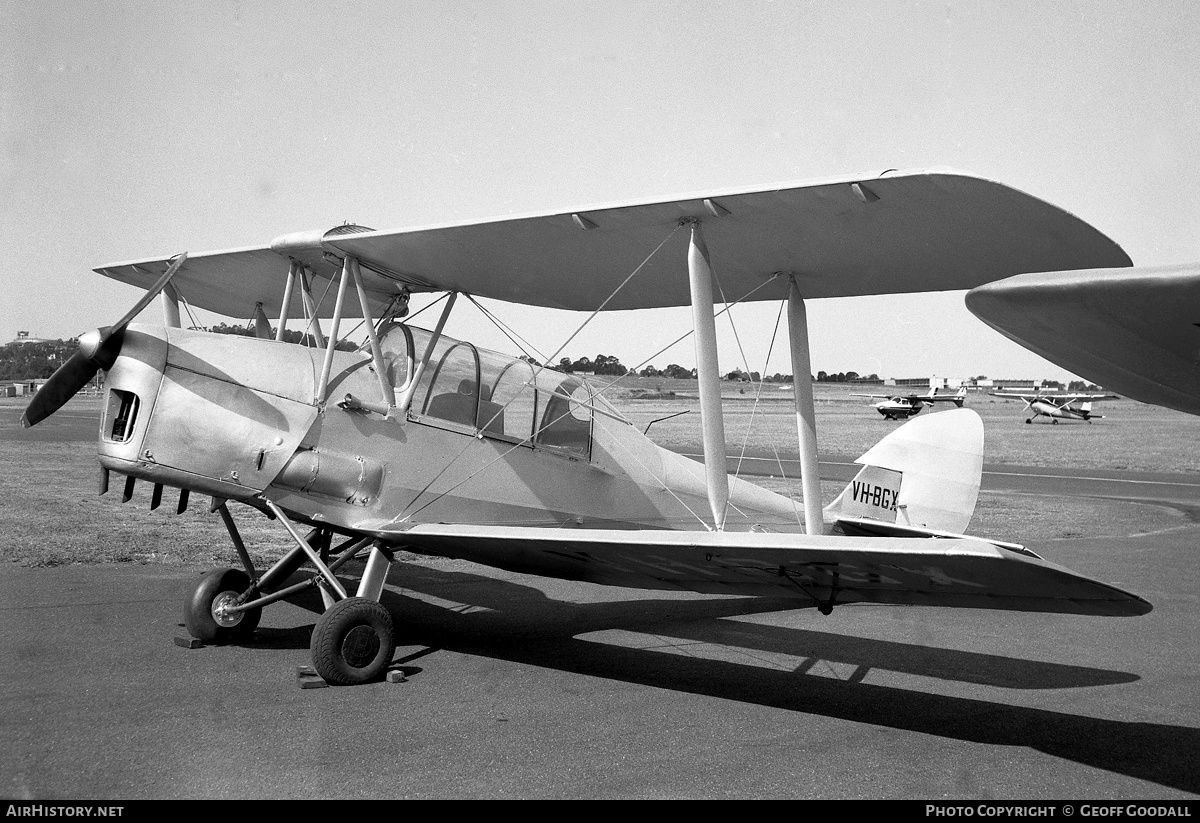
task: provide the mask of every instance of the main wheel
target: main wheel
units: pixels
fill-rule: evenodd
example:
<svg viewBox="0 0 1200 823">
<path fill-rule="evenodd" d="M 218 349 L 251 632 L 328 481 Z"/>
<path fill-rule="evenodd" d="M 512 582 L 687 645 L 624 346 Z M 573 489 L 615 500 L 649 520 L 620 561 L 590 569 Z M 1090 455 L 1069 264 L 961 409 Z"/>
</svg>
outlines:
<svg viewBox="0 0 1200 823">
<path fill-rule="evenodd" d="M 356 685 L 376 679 L 391 660 L 394 650 L 392 618 L 386 608 L 378 602 L 357 597 L 350 597 L 336 603 L 319 618 L 314 629 L 311 641 L 312 660 L 317 673 L 328 683 L 336 685 Z"/>
<path fill-rule="evenodd" d="M 235 643 L 249 638 L 257 626 L 261 617 L 261 607 L 232 613 L 227 610 L 236 604 L 237 598 L 251 586 L 250 577 L 243 571 L 230 568 L 217 568 L 204 575 L 193 590 L 185 605 L 185 625 L 190 635 L 206 643 L 221 644 Z"/>
</svg>

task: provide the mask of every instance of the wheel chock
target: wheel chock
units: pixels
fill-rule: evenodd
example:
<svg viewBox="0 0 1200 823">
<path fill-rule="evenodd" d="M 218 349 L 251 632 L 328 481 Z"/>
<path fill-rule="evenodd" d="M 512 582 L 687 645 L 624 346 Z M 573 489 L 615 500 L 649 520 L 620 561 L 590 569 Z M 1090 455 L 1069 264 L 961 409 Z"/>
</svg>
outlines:
<svg viewBox="0 0 1200 823">
<path fill-rule="evenodd" d="M 195 649 L 203 647 L 203 642 L 196 638 L 177 636 L 174 639 L 174 644 L 183 648 L 190 649 Z"/>
<path fill-rule="evenodd" d="M 392 669 L 387 671 L 386 676 L 386 681 L 389 683 L 400 683 L 407 682 L 407 679 L 403 670 L 399 669 Z"/>
<path fill-rule="evenodd" d="M 328 684 L 315 670 L 309 667 L 297 667 L 297 684 L 302 689 L 327 688 Z"/>
</svg>

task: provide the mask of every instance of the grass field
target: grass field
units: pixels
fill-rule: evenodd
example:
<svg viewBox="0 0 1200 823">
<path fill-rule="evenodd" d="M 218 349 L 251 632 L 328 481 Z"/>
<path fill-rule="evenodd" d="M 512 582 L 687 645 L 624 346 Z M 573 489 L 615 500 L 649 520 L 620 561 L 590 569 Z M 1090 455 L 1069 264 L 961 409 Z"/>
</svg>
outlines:
<svg viewBox="0 0 1200 823">
<path fill-rule="evenodd" d="M 150 488 L 142 483 L 129 503 L 120 503 L 120 477 L 106 497 L 97 495 L 98 472 L 94 440 L 62 441 L 34 438 L 41 427 L 22 432 L 16 422 L 23 400 L 0 399 L 0 457 L 6 470 L 0 476 L 0 526 L 5 536 L 0 558 L 23 565 L 116 562 L 217 565 L 238 562 L 219 518 L 208 510 L 208 498 L 193 496 L 188 512 L 176 516 L 176 493 L 168 489 L 160 509 L 149 510 Z M 966 403 L 985 421 L 985 463 L 1059 468 L 1066 472 L 1105 470 L 1157 471 L 1184 474 L 1200 472 L 1200 418 L 1126 400 L 1103 403 L 1105 418 L 1093 424 L 1077 422 L 1026 424 L 1022 403 L 973 394 Z M 997 539 L 1022 540 L 1105 533 L 1107 521 L 1142 521 L 1138 527 L 1168 526 L 1177 513 L 1130 504 L 982 495 L 970 532 Z M 695 381 L 624 379 L 609 395 L 619 410 L 663 446 L 698 450 L 700 420 Z M 768 385 L 756 400 L 757 386 L 726 384 L 726 435 L 730 456 L 743 447 L 778 450 L 782 457 L 796 453 L 795 418 L 790 392 Z M 851 397 L 851 387 L 821 384 L 816 387 L 817 431 L 822 460 L 850 461 L 900 424 L 882 419 L 867 398 Z M 239 527 L 255 561 L 265 564 L 292 545 L 284 530 L 248 508 L 235 507 Z M 78 397 L 61 412 L 98 417 L 98 400 Z M 778 476 L 758 481 L 774 491 L 795 496 L 797 482 Z M 826 503 L 840 490 L 841 483 L 823 483 Z"/>
<path fill-rule="evenodd" d="M 1053 426 L 1045 418 L 1026 425 L 1027 414 L 1021 401 L 996 398 L 983 393 L 971 393 L 965 405 L 980 414 L 985 428 L 985 463 L 1071 469 L 1153 471 L 1176 473 L 1200 472 L 1200 418 L 1126 399 L 1096 403 L 1094 409 L 1106 417 L 1093 423 L 1067 421 Z M 732 456 L 745 443 L 749 448 L 774 446 L 791 455 L 797 452 L 792 392 L 766 383 L 762 391 L 748 384 L 724 384 L 725 430 L 728 451 Z M 883 420 L 868 398 L 851 396 L 855 392 L 880 393 L 884 388 L 854 388 L 841 384 L 816 384 L 814 391 L 819 449 L 822 459 L 856 458 L 901 423 Z M 700 442 L 699 406 L 695 382 L 628 378 L 616 385 L 613 400 L 623 413 L 642 429 L 654 419 L 686 410 L 690 413 L 651 425 L 650 436 L 662 445 L 675 448 Z M 638 393 L 649 394 L 657 391 L 677 393 L 673 399 L 637 400 Z M 921 415 L 937 413 L 927 408 Z"/>
</svg>

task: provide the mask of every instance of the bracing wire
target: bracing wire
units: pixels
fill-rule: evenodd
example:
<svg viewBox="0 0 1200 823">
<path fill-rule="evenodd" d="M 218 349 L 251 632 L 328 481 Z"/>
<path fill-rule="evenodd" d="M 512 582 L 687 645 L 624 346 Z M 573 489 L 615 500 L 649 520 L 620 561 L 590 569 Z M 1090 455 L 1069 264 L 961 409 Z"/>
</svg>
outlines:
<svg viewBox="0 0 1200 823">
<path fill-rule="evenodd" d="M 643 260 L 579 326 L 547 360 L 551 361 L 561 353 L 566 347 L 617 295 L 649 262 L 680 228 L 677 224 Z M 408 507 L 393 519 L 394 523 L 411 517 L 464 484 L 513 450 L 509 449 L 495 459 L 443 491 L 439 492 L 421 506 L 406 515 Z M 466 443 L 458 452 L 425 486 L 409 505 L 416 502 L 439 479 L 445 474 L 470 447 L 470 443 Z M 540 374 L 548 368 L 541 363 L 526 383 L 526 387 L 532 386 Z M 532 434 L 512 448 L 517 448 L 534 439 Z M 516 398 L 515 394 L 501 409 L 502 412 Z"/>
<path fill-rule="evenodd" d="M 473 295 L 466 294 L 467 299 L 509 339 L 527 358 L 535 356 L 539 363 L 544 359 L 544 355 L 534 346 L 519 335 L 493 313 L 475 299 Z"/>
</svg>

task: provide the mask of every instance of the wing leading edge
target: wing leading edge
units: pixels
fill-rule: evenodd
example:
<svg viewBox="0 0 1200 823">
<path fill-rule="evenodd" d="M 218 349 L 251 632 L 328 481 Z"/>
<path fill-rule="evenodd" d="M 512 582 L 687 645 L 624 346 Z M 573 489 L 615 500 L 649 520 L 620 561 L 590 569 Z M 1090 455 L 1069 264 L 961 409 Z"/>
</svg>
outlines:
<svg viewBox="0 0 1200 823">
<path fill-rule="evenodd" d="M 1140 597 L 1043 560 L 1031 553 L 1007 549 L 980 539 L 812 536 L 749 532 L 632 531 L 426 524 L 404 528 L 391 523 L 361 524 L 364 531 L 414 551 L 463 559 L 512 571 L 635 588 L 672 589 L 718 594 L 797 597 L 821 608 L 856 602 L 1123 616 L 1146 614 L 1153 607 Z"/>
<path fill-rule="evenodd" d="M 965 289 L 1022 272 L 1128 266 L 1131 261 L 1117 244 L 1084 221 L 1037 198 L 998 183 L 954 171 L 889 172 L 747 190 L 729 190 L 667 199 L 394 231 L 331 231 L 299 254 L 294 243 L 191 255 L 174 283 L 192 305 L 233 317 L 245 317 L 258 302 L 269 316 L 277 313 L 290 259 L 310 267 L 317 295 L 338 272 L 338 255 L 353 255 L 361 261 L 369 297 L 382 302 L 405 287 L 414 291 L 453 290 L 509 302 L 573 310 L 596 310 L 635 269 L 634 286 L 617 293 L 606 307 L 615 310 L 689 305 L 686 257 L 689 232 L 678 230 L 682 221 L 700 220 L 725 299 L 775 300 L 787 295 L 787 275 L 794 276 L 804 298 L 817 298 Z M 99 267 L 96 272 L 144 288 L 165 265 L 165 258 Z M 326 301 L 317 316 L 330 316 L 333 301 Z"/>
</svg>

